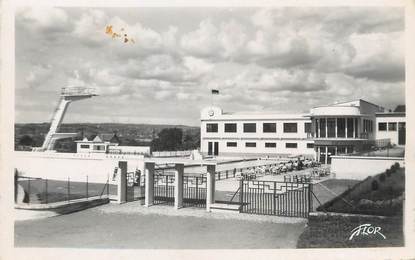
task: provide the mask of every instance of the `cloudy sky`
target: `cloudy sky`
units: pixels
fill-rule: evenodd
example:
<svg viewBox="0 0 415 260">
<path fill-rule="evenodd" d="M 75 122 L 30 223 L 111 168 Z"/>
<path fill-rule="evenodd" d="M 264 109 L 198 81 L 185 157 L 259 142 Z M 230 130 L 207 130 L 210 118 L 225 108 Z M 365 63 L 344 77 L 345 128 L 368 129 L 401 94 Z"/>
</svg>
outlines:
<svg viewBox="0 0 415 260">
<path fill-rule="evenodd" d="M 360 98 L 391 108 L 405 102 L 404 38 L 404 10 L 400 8 L 373 7 L 363 8 L 328 7 L 304 8 L 299 7 L 266 9 L 262 8 L 45 8 L 20 8 L 16 14 L 16 122 L 48 122 L 58 101 L 60 88 L 69 85 L 82 85 L 95 87 L 101 95 L 88 100 L 78 101 L 70 106 L 64 122 L 101 122 L 178 124 L 199 125 L 199 109 L 212 103 L 211 89 L 218 89 L 221 93 L 213 101 L 227 111 L 261 111 L 270 110 L 282 113 L 306 112 L 313 106 Z M 119 39 L 112 39 L 104 32 L 107 25 L 120 32 L 121 27 L 136 43 L 125 43 Z"/>
</svg>

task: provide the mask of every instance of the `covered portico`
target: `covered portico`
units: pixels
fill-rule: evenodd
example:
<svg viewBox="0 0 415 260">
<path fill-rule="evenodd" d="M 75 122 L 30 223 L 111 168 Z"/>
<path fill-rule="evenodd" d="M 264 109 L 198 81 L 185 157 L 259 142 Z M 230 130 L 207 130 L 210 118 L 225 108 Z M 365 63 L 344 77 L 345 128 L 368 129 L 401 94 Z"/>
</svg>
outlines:
<svg viewBox="0 0 415 260">
<path fill-rule="evenodd" d="M 171 160 L 167 161 L 165 159 L 162 163 L 174 166 L 170 170 L 174 172 L 174 208 L 179 209 L 183 207 L 185 177 L 184 168 L 187 163 L 183 160 Z M 145 201 L 144 205 L 147 207 L 153 206 L 155 201 L 155 185 L 156 165 L 161 163 L 160 160 L 145 160 L 144 164 L 145 180 Z M 192 161 L 192 165 L 196 164 L 202 166 L 206 166 L 206 210 L 210 212 L 210 206 L 214 203 L 215 187 L 215 182 L 216 162 L 196 161 L 198 162 Z"/>
</svg>

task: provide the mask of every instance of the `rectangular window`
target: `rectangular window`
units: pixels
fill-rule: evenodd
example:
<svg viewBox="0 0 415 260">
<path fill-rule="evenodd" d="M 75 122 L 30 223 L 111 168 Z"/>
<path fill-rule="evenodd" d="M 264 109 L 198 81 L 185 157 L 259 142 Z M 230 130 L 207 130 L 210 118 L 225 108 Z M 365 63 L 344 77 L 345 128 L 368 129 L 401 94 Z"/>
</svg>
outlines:
<svg viewBox="0 0 415 260">
<path fill-rule="evenodd" d="M 254 142 L 246 142 L 245 145 L 245 147 L 256 147 L 256 143 Z"/>
<path fill-rule="evenodd" d="M 235 123 L 225 123 L 224 130 L 227 133 L 236 133 L 237 131 L 237 124 Z"/>
<path fill-rule="evenodd" d="M 284 133 L 297 133 L 297 123 L 284 123 L 283 125 Z"/>
<path fill-rule="evenodd" d="M 317 118 L 315 121 L 315 136 L 318 137 L 319 137 L 319 121 Z"/>
<path fill-rule="evenodd" d="M 313 124 L 309 123 L 305 123 L 304 125 L 305 133 L 311 133 L 311 125 Z"/>
<path fill-rule="evenodd" d="M 307 143 L 307 148 L 314 148 L 314 143 Z"/>
<path fill-rule="evenodd" d="M 353 138 L 354 130 L 354 119 L 352 118 L 347 118 L 347 137 L 349 138 Z"/>
<path fill-rule="evenodd" d="M 326 122 L 325 118 L 322 118 L 318 121 L 320 121 L 320 136 L 321 138 L 325 138 L 326 136 Z"/>
<path fill-rule="evenodd" d="M 218 124 L 216 123 L 210 123 L 206 124 L 206 132 L 211 133 L 217 133 L 218 131 Z"/>
<path fill-rule="evenodd" d="M 330 139 L 331 138 L 335 137 L 335 118 L 328 118 L 327 121 L 327 135 Z"/>
<path fill-rule="evenodd" d="M 340 138 L 344 138 L 345 136 L 345 118 L 337 118 L 337 137 Z"/>
<path fill-rule="evenodd" d="M 89 149 L 90 147 L 90 145 L 80 145 L 80 148 L 85 149 Z"/>
<path fill-rule="evenodd" d="M 237 142 L 227 142 L 226 145 L 227 143 L 227 147 L 237 147 Z"/>
<path fill-rule="evenodd" d="M 101 145 L 96 145 L 95 147 L 94 145 L 94 150 L 100 151 L 101 150 L 105 150 L 105 146 Z"/>
<path fill-rule="evenodd" d="M 265 145 L 266 148 L 276 148 L 276 143 L 274 143 L 266 142 Z"/>
<path fill-rule="evenodd" d="M 387 123 L 378 123 L 378 131 L 386 131 L 387 129 Z"/>
<path fill-rule="evenodd" d="M 256 123 L 244 123 L 243 126 L 244 133 L 256 133 Z"/>
<path fill-rule="evenodd" d="M 388 123 L 388 131 L 397 131 L 397 123 L 395 122 L 390 122 L 392 123 Z"/>
<path fill-rule="evenodd" d="M 358 132 L 359 126 L 360 122 L 359 124 L 359 119 L 357 118 L 355 118 L 355 122 L 354 126 L 355 130 L 354 128 L 355 132 L 355 138 L 358 138 Z"/>
<path fill-rule="evenodd" d="M 263 133 L 276 133 L 276 123 L 263 123 Z"/>
<path fill-rule="evenodd" d="M 297 148 L 297 143 L 286 143 L 286 148 Z"/>
</svg>

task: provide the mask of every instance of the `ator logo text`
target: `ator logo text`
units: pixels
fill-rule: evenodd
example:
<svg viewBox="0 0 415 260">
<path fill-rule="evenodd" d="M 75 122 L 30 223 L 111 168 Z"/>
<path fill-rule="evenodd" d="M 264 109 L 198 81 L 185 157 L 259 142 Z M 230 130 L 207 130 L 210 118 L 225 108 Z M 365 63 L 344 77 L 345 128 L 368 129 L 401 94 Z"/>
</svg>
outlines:
<svg viewBox="0 0 415 260">
<path fill-rule="evenodd" d="M 381 233 L 381 227 L 376 226 L 372 226 L 372 224 L 363 224 L 355 228 L 351 231 L 351 235 L 349 238 L 349 240 L 353 240 L 353 238 L 360 236 L 372 236 L 370 237 L 376 236 L 380 236 L 384 239 L 386 239 L 386 237 L 385 235 Z"/>
</svg>

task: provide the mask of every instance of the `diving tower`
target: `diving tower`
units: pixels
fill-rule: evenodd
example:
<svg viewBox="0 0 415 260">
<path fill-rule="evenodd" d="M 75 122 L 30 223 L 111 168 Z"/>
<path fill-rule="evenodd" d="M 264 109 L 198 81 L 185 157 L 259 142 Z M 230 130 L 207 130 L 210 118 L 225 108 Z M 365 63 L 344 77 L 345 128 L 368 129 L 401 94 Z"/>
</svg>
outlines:
<svg viewBox="0 0 415 260">
<path fill-rule="evenodd" d="M 50 128 L 48 133 L 46 136 L 42 147 L 36 148 L 35 147 L 34 151 L 50 151 L 54 149 L 54 145 L 56 141 L 60 139 L 74 137 L 78 135 L 77 133 L 57 133 L 64 116 L 69 105 L 72 101 L 76 101 L 93 97 L 93 96 L 97 96 L 95 89 L 91 88 L 83 87 L 65 87 L 61 89 L 60 100 L 57 107 L 54 112 L 51 122 Z"/>
</svg>

